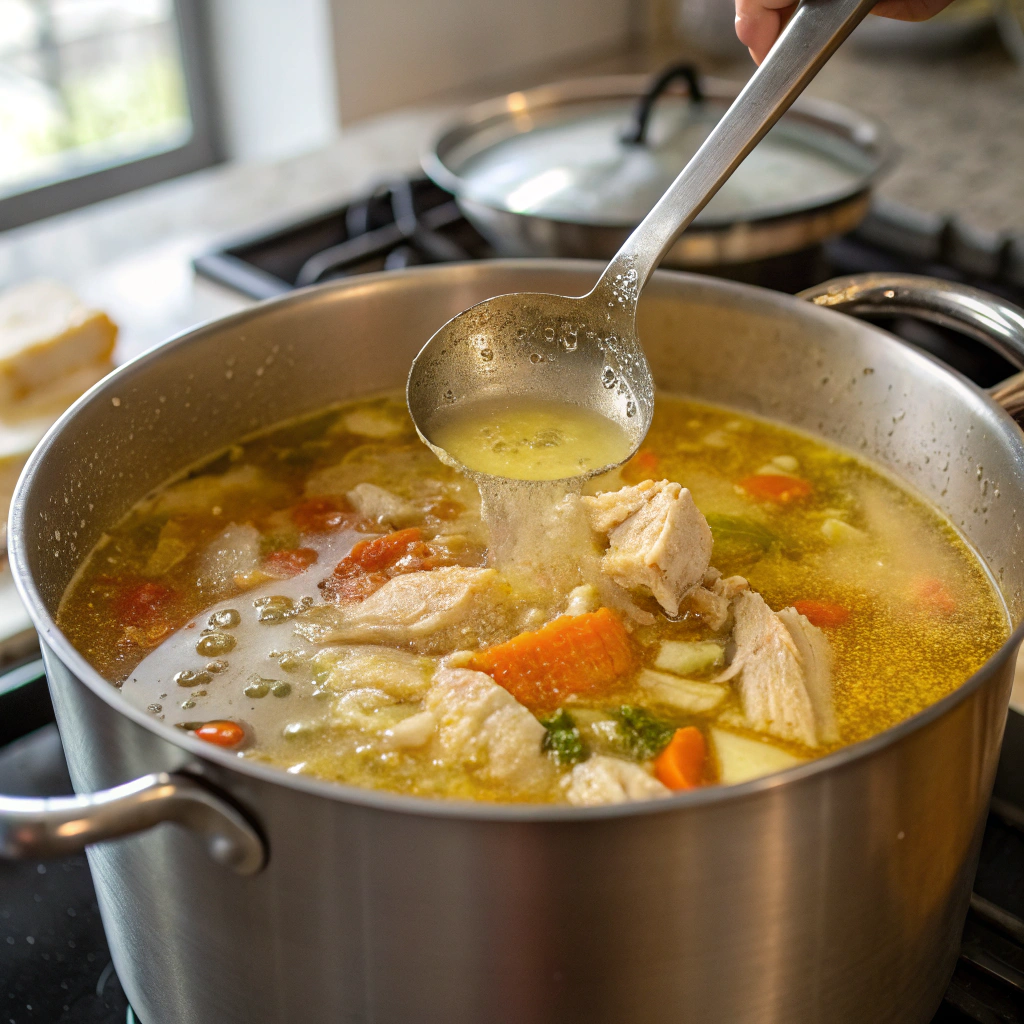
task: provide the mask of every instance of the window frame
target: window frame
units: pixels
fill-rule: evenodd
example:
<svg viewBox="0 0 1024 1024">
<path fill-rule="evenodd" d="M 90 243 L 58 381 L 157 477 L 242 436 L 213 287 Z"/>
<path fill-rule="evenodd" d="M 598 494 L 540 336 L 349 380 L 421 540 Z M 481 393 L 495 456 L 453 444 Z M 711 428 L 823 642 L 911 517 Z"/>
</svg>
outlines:
<svg viewBox="0 0 1024 1024">
<path fill-rule="evenodd" d="M 11 229 L 213 165 L 223 159 L 213 97 L 208 33 L 203 10 L 203 0 L 173 0 L 182 54 L 183 71 L 192 125 L 192 136 L 181 146 L 98 168 L 75 177 L 43 185 L 0 199 L 0 231 Z"/>
</svg>

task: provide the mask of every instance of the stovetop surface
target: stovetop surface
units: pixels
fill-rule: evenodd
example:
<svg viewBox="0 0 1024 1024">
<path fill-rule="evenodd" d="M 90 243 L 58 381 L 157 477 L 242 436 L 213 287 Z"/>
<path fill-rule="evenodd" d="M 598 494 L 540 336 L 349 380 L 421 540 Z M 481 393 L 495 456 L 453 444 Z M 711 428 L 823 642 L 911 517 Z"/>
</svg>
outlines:
<svg viewBox="0 0 1024 1024">
<path fill-rule="evenodd" d="M 385 184 L 363 199 L 324 211 L 297 224 L 276 225 L 229 242 L 196 260 L 197 271 L 254 298 L 268 298 L 302 285 L 353 274 L 425 263 L 492 256 L 494 251 L 461 216 L 451 197 L 424 180 Z M 111 962 L 85 857 L 81 855 L 45 863 L 0 861 L 0 1024 L 120 1024 L 134 1019 Z M 956 972 L 933 1024 L 1024 1024 L 1024 716 L 1010 712 L 996 789 Z M 955 222 L 893 207 L 875 207 L 858 232 L 786 260 L 732 268 L 726 276 L 793 292 L 834 276 L 870 270 L 921 273 L 972 283 L 1024 305 L 1024 267 L 1001 242 L 967 236 Z M 43 677 L 6 692 L 0 676 L 0 793 L 37 796 L 67 794 L 72 790 Z M 945 360 L 985 387 L 1011 375 L 1014 368 L 981 345 L 944 329 L 901 318 L 882 325 Z"/>
</svg>

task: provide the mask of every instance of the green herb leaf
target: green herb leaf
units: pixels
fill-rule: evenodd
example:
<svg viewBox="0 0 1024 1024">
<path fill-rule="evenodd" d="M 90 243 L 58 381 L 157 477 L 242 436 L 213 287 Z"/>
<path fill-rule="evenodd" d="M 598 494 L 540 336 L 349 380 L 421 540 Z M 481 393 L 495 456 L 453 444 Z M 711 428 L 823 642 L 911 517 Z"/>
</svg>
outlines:
<svg viewBox="0 0 1024 1024">
<path fill-rule="evenodd" d="M 300 545 L 300 533 L 294 529 L 280 529 L 260 536 L 260 554 L 264 557 L 277 551 L 294 549 Z"/>
<path fill-rule="evenodd" d="M 675 727 L 658 720 L 641 708 L 624 704 L 618 712 L 622 735 L 627 752 L 636 759 L 641 761 L 653 759 L 668 744 L 675 732 Z"/>
<path fill-rule="evenodd" d="M 555 761 L 561 765 L 574 764 L 584 759 L 586 752 L 580 732 L 570 716 L 563 708 L 556 713 L 540 720 L 546 731 L 542 744 L 542 749 L 551 754 Z"/>
<path fill-rule="evenodd" d="M 716 542 L 724 541 L 758 548 L 764 552 L 779 539 L 775 534 L 758 522 L 745 517 L 712 513 L 705 516 Z"/>
</svg>

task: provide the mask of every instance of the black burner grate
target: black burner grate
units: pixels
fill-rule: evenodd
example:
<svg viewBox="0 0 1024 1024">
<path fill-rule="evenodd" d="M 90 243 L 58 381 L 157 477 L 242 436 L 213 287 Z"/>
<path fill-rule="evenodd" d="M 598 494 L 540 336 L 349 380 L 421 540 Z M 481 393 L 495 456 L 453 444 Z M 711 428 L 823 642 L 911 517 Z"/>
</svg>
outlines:
<svg viewBox="0 0 1024 1024">
<path fill-rule="evenodd" d="M 235 239 L 194 260 L 197 272 L 255 299 L 265 299 L 304 286 L 354 274 L 395 269 L 428 263 L 461 261 L 492 256 L 491 248 L 462 216 L 452 196 L 425 179 L 403 179 L 382 184 L 368 196 L 339 207 L 331 208 L 294 223 L 280 224 Z"/>
</svg>

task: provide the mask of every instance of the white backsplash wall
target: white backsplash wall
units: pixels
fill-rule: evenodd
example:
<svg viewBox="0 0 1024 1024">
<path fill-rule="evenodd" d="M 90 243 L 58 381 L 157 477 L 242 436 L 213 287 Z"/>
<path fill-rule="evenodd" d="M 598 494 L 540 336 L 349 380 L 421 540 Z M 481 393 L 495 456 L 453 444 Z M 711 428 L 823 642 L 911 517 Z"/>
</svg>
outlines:
<svg viewBox="0 0 1024 1024">
<path fill-rule="evenodd" d="M 553 77 L 557 77 L 557 59 L 576 57 L 624 43 L 644 17 L 647 0 L 332 0 L 338 102 L 342 123 L 497 78 L 546 63 L 554 65 Z"/>
</svg>

